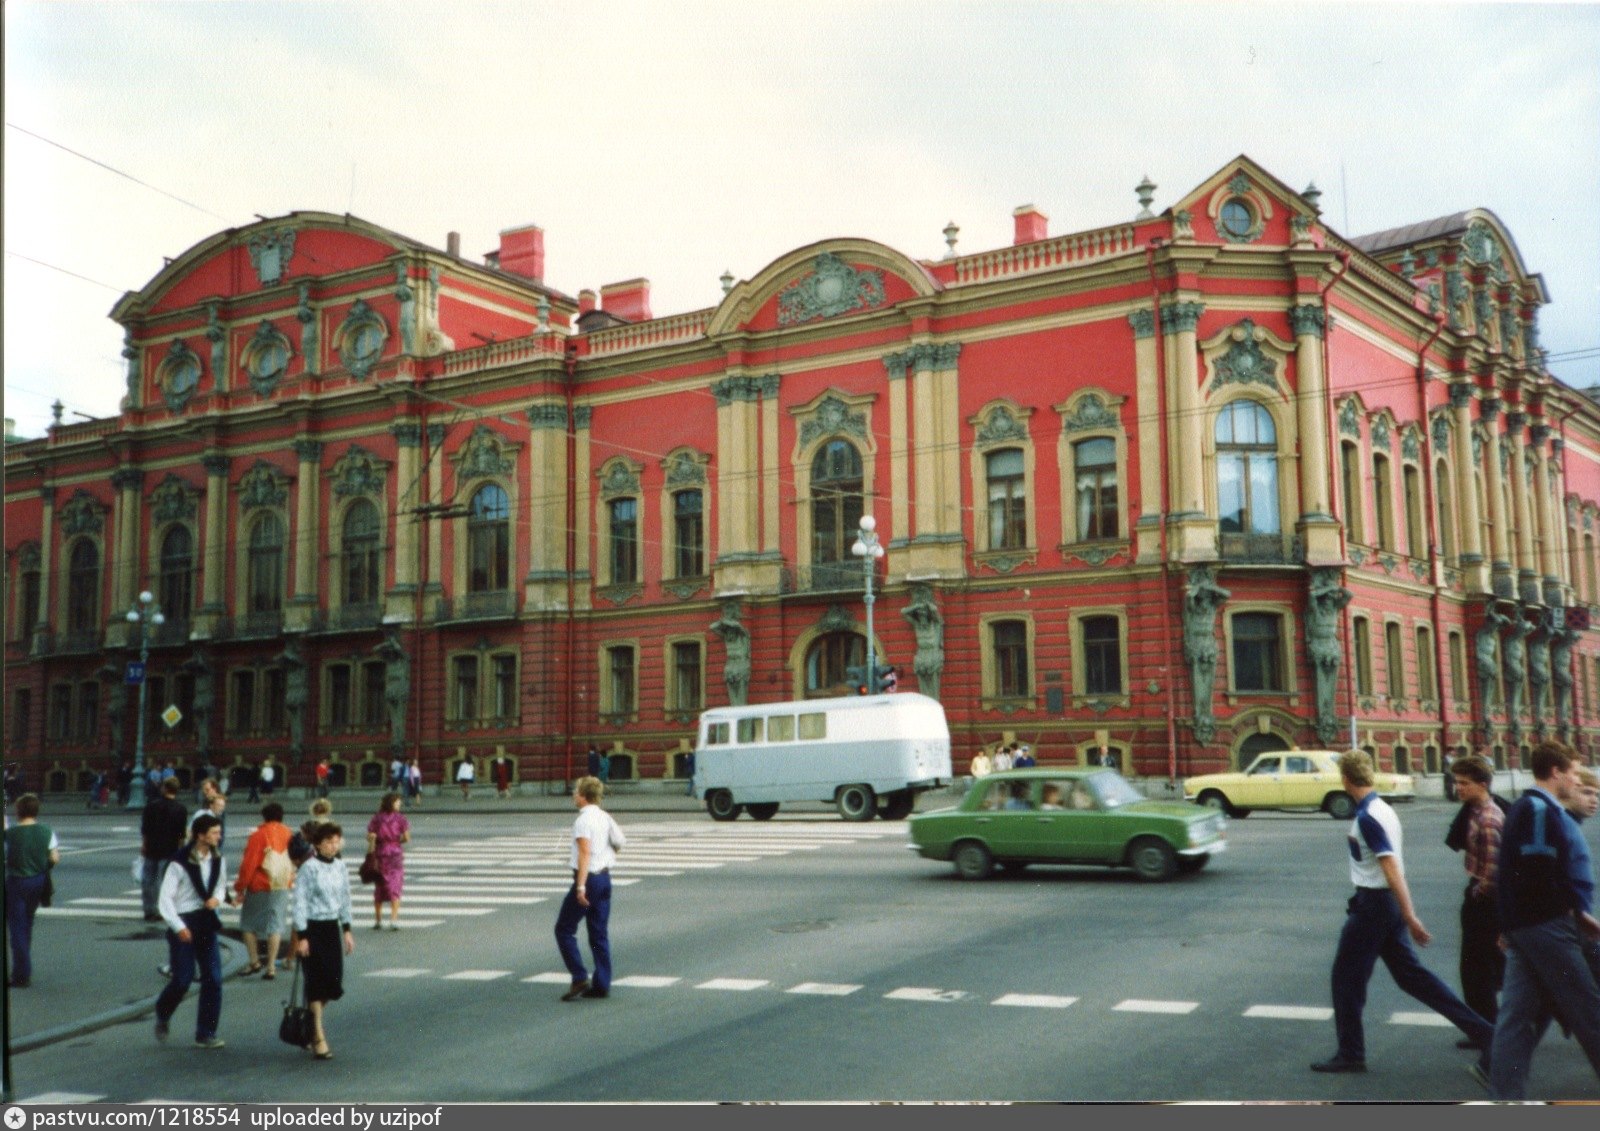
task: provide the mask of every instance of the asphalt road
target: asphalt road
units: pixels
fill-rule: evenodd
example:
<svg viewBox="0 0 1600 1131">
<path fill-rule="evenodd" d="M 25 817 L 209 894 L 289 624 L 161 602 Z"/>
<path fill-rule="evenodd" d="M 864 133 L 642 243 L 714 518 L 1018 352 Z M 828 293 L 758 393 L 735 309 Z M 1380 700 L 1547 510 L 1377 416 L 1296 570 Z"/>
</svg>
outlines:
<svg viewBox="0 0 1600 1131">
<path fill-rule="evenodd" d="M 1203 874 L 1148 886 L 1124 871 L 1044 868 L 973 884 L 907 851 L 904 823 L 846 824 L 822 811 L 720 825 L 693 814 L 638 814 L 625 821 L 631 840 L 619 866 L 612 924 L 618 982 L 609 1001 L 559 1002 L 565 977 L 550 934 L 560 895 L 568 814 L 493 812 L 417 815 L 403 930 L 372 932 L 358 902 L 357 952 L 347 965 L 347 996 L 328 1010 L 334 1060 L 320 1064 L 275 1040 L 286 982 L 229 981 L 222 1016 L 227 1049 L 200 1053 L 185 1042 L 194 1006 L 182 1007 L 169 1046 L 155 1043 L 147 1018 L 12 1057 L 13 1095 L 22 1101 L 48 1094 L 85 1100 L 343 1101 L 1064 1100 L 1209 1099 L 1461 1100 L 1482 1098 L 1453 1030 L 1396 990 L 1380 967 L 1367 1005 L 1369 1074 L 1319 1077 L 1305 1066 L 1335 1051 L 1327 975 L 1348 892 L 1343 825 L 1324 816 L 1259 813 L 1230 825 L 1230 847 Z M 1435 940 L 1424 960 L 1454 986 L 1461 862 L 1441 844 L 1453 809 L 1424 801 L 1401 808 L 1412 891 Z M 55 820 L 74 866 L 72 899 L 128 900 L 127 835 L 102 817 Z M 1550 1099 L 1600 1098 L 1600 1086 L 1574 1043 L 1551 1036 L 1535 1058 L 1532 1093 Z M 43 967 L 84 961 L 108 922 L 74 913 L 42 920 Z M 126 1001 L 130 988 L 89 970 L 83 992 Z M 127 942 L 146 970 L 164 951 L 154 939 Z M 120 905 L 68 902 L 57 909 L 114 912 Z M 152 972 L 138 992 L 160 988 Z"/>
</svg>

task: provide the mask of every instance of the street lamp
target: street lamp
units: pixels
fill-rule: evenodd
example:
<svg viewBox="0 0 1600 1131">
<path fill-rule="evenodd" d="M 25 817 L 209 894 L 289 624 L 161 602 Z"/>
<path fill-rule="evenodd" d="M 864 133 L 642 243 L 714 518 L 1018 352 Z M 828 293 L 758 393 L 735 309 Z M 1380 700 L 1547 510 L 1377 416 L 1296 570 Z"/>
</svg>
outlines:
<svg viewBox="0 0 1600 1131">
<path fill-rule="evenodd" d="M 864 596 L 867 635 L 866 658 L 866 685 L 870 694 L 878 691 L 875 660 L 873 617 L 874 600 L 873 583 L 876 561 L 884 557 L 885 552 L 875 532 L 875 518 L 869 514 L 862 516 L 859 522 L 859 535 L 852 547 L 852 553 L 863 559 L 865 591 Z"/>
<path fill-rule="evenodd" d="M 126 620 L 137 627 L 140 665 L 139 692 L 135 736 L 135 756 L 127 809 L 143 809 L 145 802 L 144 736 L 147 690 L 146 668 L 149 654 L 149 634 L 147 625 L 161 626 L 165 619 L 151 592 L 147 590 L 139 594 L 137 604 L 126 613 Z"/>
</svg>

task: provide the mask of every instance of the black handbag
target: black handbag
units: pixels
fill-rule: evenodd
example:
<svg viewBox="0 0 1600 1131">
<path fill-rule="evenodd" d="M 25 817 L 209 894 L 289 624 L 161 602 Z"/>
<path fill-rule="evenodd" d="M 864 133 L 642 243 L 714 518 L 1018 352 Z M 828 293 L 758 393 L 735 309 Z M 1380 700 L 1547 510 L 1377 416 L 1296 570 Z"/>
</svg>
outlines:
<svg viewBox="0 0 1600 1131">
<path fill-rule="evenodd" d="M 303 959 L 296 960 L 289 998 L 286 1002 L 279 1030 L 280 1041 L 298 1048 L 307 1048 L 313 1043 L 315 1034 L 314 1018 L 300 991 L 300 969 Z"/>
<path fill-rule="evenodd" d="M 51 907 L 55 892 L 53 880 L 53 868 L 47 868 L 45 875 L 45 883 L 41 892 L 40 901 L 40 907 Z"/>
</svg>

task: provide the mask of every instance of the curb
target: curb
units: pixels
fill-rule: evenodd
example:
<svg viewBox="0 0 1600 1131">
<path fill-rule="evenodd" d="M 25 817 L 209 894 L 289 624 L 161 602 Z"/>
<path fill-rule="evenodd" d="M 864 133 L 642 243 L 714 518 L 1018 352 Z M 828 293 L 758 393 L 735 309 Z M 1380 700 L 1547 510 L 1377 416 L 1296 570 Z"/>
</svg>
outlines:
<svg viewBox="0 0 1600 1131">
<path fill-rule="evenodd" d="M 130 1003 L 78 1021 L 72 1022 L 12 1040 L 7 1050 L 12 1054 L 24 1053 L 55 1043 L 91 1033 L 114 1025 L 136 1020 L 154 1010 L 159 993 L 145 999 Z M 219 946 L 228 953 L 223 966 L 222 977 L 224 982 L 239 972 L 247 964 L 243 943 L 224 936 L 219 939 Z"/>
</svg>

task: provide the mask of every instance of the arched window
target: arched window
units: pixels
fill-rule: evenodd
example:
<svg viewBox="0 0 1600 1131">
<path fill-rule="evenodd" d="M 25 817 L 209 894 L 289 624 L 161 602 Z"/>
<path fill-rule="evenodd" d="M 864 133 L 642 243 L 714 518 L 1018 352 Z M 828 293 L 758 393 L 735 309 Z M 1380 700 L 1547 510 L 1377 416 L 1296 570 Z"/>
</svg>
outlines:
<svg viewBox="0 0 1600 1131">
<path fill-rule="evenodd" d="M 175 622 L 187 622 L 193 602 L 193 538 L 188 528 L 182 525 L 175 525 L 166 532 L 161 544 L 159 566 L 160 574 L 158 598 L 164 617 Z"/>
<path fill-rule="evenodd" d="M 1281 549 L 1276 429 L 1270 413 L 1258 402 L 1237 399 L 1223 407 L 1218 416 L 1215 431 L 1218 512 L 1224 553 L 1236 556 L 1261 549 Z"/>
<path fill-rule="evenodd" d="M 1375 453 L 1372 460 L 1373 470 L 1374 514 L 1376 529 L 1376 544 L 1381 550 L 1393 551 L 1396 547 L 1396 536 L 1393 509 L 1393 489 L 1391 463 L 1387 456 Z"/>
<path fill-rule="evenodd" d="M 82 538 L 73 545 L 69 558 L 67 619 L 69 632 L 76 633 L 94 631 L 99 625 L 100 572 L 100 556 L 98 546 L 88 538 Z"/>
<path fill-rule="evenodd" d="M 468 591 L 473 593 L 505 591 L 509 583 L 509 501 L 504 489 L 493 483 L 482 485 L 473 495 L 469 508 L 467 536 L 468 544 Z"/>
<path fill-rule="evenodd" d="M 40 619 L 42 597 L 41 570 L 37 564 L 31 563 L 21 571 L 20 578 L 21 602 L 19 613 L 19 639 L 26 641 L 30 639 Z M 17 733 L 25 733 L 25 728 Z"/>
<path fill-rule="evenodd" d="M 1118 493 L 1116 444 L 1110 438 L 1092 438 L 1073 444 L 1074 458 L 1077 534 L 1080 541 L 1118 538 Z"/>
<path fill-rule="evenodd" d="M 805 690 L 807 697 L 825 696 L 846 693 L 848 688 L 846 668 L 865 665 L 865 641 L 861 635 L 848 631 L 838 631 L 821 636 L 813 642 L 806 653 L 805 666 L 806 677 Z"/>
<path fill-rule="evenodd" d="M 1427 556 L 1427 548 L 1423 520 L 1420 474 L 1415 466 L 1407 464 L 1403 467 L 1402 479 L 1407 537 L 1407 553 L 1414 558 L 1423 558 Z"/>
<path fill-rule="evenodd" d="M 1344 499 L 1344 520 L 1348 540 L 1362 544 L 1365 540 L 1363 514 L 1363 499 L 1359 448 L 1354 442 L 1344 441 L 1341 445 L 1341 475 Z"/>
<path fill-rule="evenodd" d="M 284 532 L 282 520 L 275 513 L 267 512 L 258 518 L 250 531 L 247 570 L 249 613 L 271 613 L 281 610 L 284 582 Z"/>
<path fill-rule="evenodd" d="M 1008 448 L 989 453 L 985 456 L 990 528 L 989 548 L 994 549 L 1024 548 L 1028 543 L 1024 463 L 1023 453 L 1020 449 Z"/>
<path fill-rule="evenodd" d="M 847 441 L 835 439 L 824 444 L 814 457 L 811 472 L 814 587 L 846 587 L 860 582 L 860 567 L 854 562 L 850 550 L 858 534 L 859 520 L 864 512 L 862 460 L 859 451 Z"/>
<path fill-rule="evenodd" d="M 348 507 L 343 518 L 341 546 L 342 552 L 342 604 L 358 606 L 375 604 L 379 599 L 380 541 L 380 526 L 377 508 L 369 499 L 358 499 Z"/>
<path fill-rule="evenodd" d="M 1455 530 L 1455 516 L 1452 485 L 1450 479 L 1448 466 L 1442 459 L 1435 463 L 1435 476 L 1434 481 L 1437 531 L 1441 552 L 1446 562 L 1454 563 L 1458 554 Z"/>
</svg>

